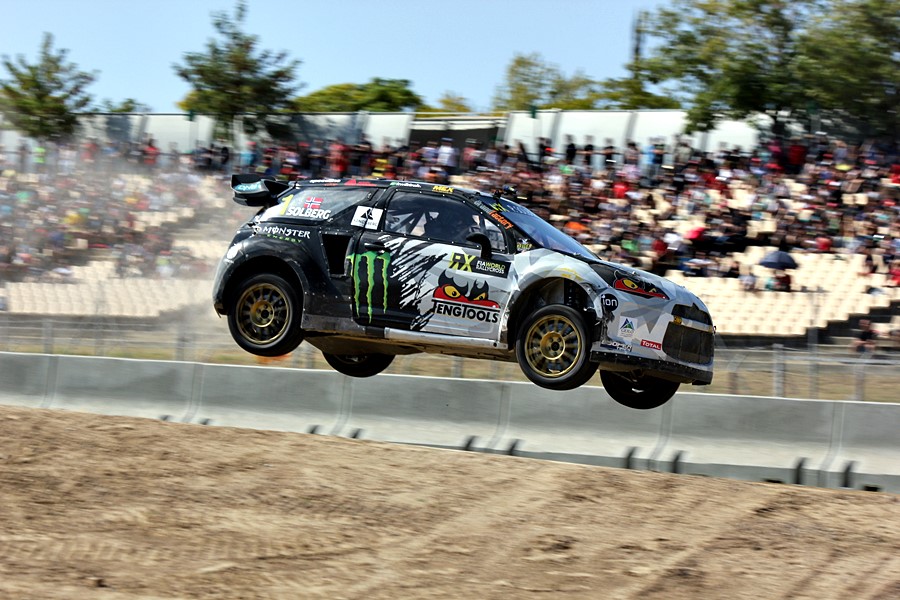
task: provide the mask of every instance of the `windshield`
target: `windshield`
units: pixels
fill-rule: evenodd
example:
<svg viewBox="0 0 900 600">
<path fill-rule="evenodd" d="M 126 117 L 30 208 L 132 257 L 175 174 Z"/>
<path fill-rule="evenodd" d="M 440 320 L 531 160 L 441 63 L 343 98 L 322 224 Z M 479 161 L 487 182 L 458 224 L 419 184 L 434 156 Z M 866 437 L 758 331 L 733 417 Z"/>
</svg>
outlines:
<svg viewBox="0 0 900 600">
<path fill-rule="evenodd" d="M 541 247 L 596 261 L 598 257 L 576 240 L 557 229 L 528 209 L 516 203 L 503 198 L 492 198 L 487 204 L 498 212 L 500 216 L 511 222 Z"/>
</svg>

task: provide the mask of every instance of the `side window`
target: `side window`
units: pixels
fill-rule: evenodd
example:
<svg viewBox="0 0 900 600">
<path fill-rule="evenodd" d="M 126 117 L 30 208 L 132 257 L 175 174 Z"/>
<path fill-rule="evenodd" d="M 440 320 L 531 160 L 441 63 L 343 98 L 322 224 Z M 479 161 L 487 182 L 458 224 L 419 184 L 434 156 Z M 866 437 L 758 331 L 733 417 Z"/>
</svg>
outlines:
<svg viewBox="0 0 900 600">
<path fill-rule="evenodd" d="M 471 233 L 483 233 L 489 238 L 493 249 L 502 252 L 506 250 L 505 238 L 499 227 L 478 210 L 455 198 L 410 192 L 397 192 L 388 205 L 386 212 L 385 231 L 401 234 L 427 238 L 432 240 L 459 245 L 474 245 L 466 239 Z"/>
<path fill-rule="evenodd" d="M 265 217 L 269 218 L 283 216 L 315 221 L 323 221 L 329 219 L 342 212 L 351 206 L 363 202 L 373 193 L 373 189 L 368 189 L 333 187 L 303 187 L 296 189 L 282 197 L 277 205 L 266 210 Z"/>
</svg>

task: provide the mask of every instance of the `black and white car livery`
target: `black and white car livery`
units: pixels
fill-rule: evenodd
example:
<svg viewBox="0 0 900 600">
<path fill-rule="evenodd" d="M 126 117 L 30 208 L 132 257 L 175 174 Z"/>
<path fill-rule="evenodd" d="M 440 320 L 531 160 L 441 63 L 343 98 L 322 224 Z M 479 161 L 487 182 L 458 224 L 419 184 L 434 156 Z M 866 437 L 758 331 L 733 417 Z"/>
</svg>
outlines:
<svg viewBox="0 0 900 600">
<path fill-rule="evenodd" d="M 670 399 L 681 383 L 710 384 L 713 373 L 714 326 L 704 303 L 685 288 L 653 274 L 603 260 L 503 193 L 492 194 L 423 182 L 362 179 L 324 179 L 285 183 L 247 174 L 231 178 L 235 202 L 259 209 L 255 216 L 238 230 L 217 271 L 213 297 L 216 312 L 227 317 L 232 336 L 243 350 L 266 357 L 291 353 L 304 339 L 323 352 L 328 363 L 341 373 L 362 378 L 385 370 L 396 355 L 424 352 L 518 362 L 525 375 L 537 385 L 554 390 L 572 389 L 587 383 L 599 367 L 602 386 L 618 402 L 636 409 L 655 408 Z"/>
</svg>

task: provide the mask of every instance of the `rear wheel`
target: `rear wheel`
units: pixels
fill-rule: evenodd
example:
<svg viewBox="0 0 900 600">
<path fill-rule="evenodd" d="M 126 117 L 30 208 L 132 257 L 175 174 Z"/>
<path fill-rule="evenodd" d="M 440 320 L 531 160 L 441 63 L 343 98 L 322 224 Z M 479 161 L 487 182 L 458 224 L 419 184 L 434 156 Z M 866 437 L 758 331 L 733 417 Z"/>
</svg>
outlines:
<svg viewBox="0 0 900 600">
<path fill-rule="evenodd" d="M 371 354 L 345 355 L 332 354 L 323 352 L 323 356 L 328 364 L 337 371 L 345 375 L 362 378 L 365 377 L 370 377 L 382 372 L 391 364 L 394 359 L 394 355 L 380 354 L 375 353 Z"/>
<path fill-rule="evenodd" d="M 516 354 L 520 367 L 528 379 L 542 387 L 555 390 L 567 390 L 576 388 L 586 383 L 597 370 L 597 364 L 589 361 L 589 337 L 588 328 L 579 312 L 565 305 L 550 305 L 539 309 L 527 317 L 522 326 L 516 342 Z"/>
<path fill-rule="evenodd" d="M 240 283 L 232 296 L 233 302 L 228 313 L 228 323 L 232 337 L 241 348 L 255 355 L 270 357 L 291 353 L 303 341 L 303 332 L 300 326 L 302 305 L 298 295 L 293 286 L 280 276 L 266 273 L 251 276 Z"/>
<path fill-rule="evenodd" d="M 675 394 L 679 387 L 680 383 L 646 375 L 636 376 L 628 372 L 601 371 L 600 378 L 606 392 L 617 402 L 627 407 L 640 410 L 646 410 L 656 408 L 666 403 Z"/>
</svg>

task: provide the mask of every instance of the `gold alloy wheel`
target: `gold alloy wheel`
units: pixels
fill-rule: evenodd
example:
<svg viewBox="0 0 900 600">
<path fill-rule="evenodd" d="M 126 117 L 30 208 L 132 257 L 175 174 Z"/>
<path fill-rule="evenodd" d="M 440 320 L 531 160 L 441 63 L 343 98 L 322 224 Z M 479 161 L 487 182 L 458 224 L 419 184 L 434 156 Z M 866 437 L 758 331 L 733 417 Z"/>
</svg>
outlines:
<svg viewBox="0 0 900 600">
<path fill-rule="evenodd" d="M 526 359 L 530 368 L 544 377 L 549 378 L 559 378 L 564 376 L 575 368 L 583 349 L 582 339 L 577 327 L 567 316 L 550 314 L 543 317 L 534 322 L 527 332 L 525 342 Z"/>
<path fill-rule="evenodd" d="M 249 287 L 242 293 L 236 305 L 237 315 L 237 326 L 242 336 L 249 342 L 259 345 L 267 345 L 273 343 L 283 336 L 292 317 L 290 304 L 283 291 L 277 286 L 267 283 L 260 283 Z"/>
</svg>

